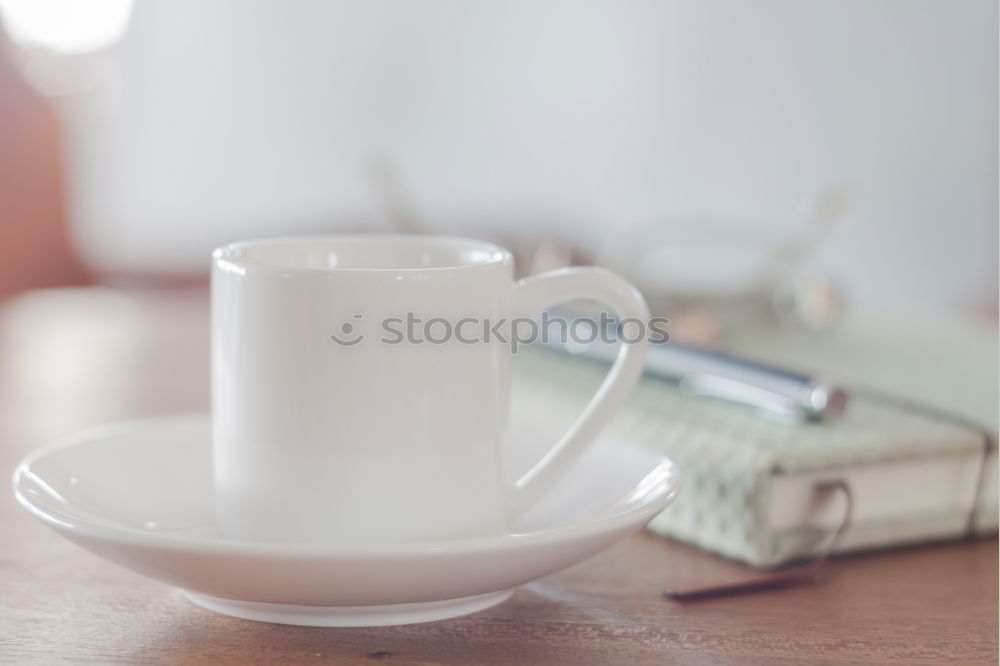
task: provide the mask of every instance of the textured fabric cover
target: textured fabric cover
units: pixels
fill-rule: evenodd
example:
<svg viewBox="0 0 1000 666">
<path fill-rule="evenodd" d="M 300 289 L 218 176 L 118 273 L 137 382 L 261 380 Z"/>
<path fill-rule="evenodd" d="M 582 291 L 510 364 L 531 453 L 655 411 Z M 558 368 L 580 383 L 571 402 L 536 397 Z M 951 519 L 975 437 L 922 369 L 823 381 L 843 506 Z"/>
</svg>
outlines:
<svg viewBox="0 0 1000 666">
<path fill-rule="evenodd" d="M 938 456 L 983 456 L 984 438 L 975 430 L 908 409 L 856 398 L 844 416 L 828 425 L 806 424 L 790 426 L 768 421 L 749 408 L 717 400 L 682 396 L 673 385 L 648 377 L 641 382 L 611 426 L 612 434 L 648 445 L 669 455 L 681 468 L 681 490 L 675 502 L 649 524 L 653 531 L 696 544 L 706 549 L 759 566 L 772 566 L 811 553 L 822 546 L 825 530 L 800 529 L 774 533 L 765 520 L 772 481 L 779 475 L 850 469 L 880 463 Z M 596 389 L 608 368 L 601 364 L 542 349 L 523 350 L 514 365 L 515 387 L 511 416 L 522 423 L 570 423 Z M 891 524 L 854 524 L 842 540 L 843 550 L 878 547 L 930 538 L 961 536 L 967 528 L 968 511 L 954 511 L 949 515 L 917 516 Z M 991 507 L 981 521 L 986 529 L 996 529 L 996 507 Z"/>
</svg>

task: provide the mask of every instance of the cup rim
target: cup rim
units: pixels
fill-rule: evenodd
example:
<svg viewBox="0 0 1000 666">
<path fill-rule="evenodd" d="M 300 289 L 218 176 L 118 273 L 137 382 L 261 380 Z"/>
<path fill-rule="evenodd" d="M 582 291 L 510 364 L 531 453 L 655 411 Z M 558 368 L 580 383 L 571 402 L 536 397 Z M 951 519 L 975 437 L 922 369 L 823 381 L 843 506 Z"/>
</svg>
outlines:
<svg viewBox="0 0 1000 666">
<path fill-rule="evenodd" d="M 222 267 L 236 267 L 241 270 L 268 271 L 284 273 L 417 273 L 473 270 L 513 264 L 513 257 L 510 251 L 492 242 L 468 237 L 430 234 L 366 233 L 349 234 L 303 235 L 258 238 L 234 242 L 216 248 L 212 253 L 213 263 Z M 381 243 L 423 245 L 430 247 L 461 246 L 480 250 L 489 256 L 483 261 L 438 266 L 416 267 L 312 267 L 285 265 L 252 259 L 238 255 L 243 250 L 254 247 L 313 242 L 348 243 L 368 245 Z"/>
</svg>

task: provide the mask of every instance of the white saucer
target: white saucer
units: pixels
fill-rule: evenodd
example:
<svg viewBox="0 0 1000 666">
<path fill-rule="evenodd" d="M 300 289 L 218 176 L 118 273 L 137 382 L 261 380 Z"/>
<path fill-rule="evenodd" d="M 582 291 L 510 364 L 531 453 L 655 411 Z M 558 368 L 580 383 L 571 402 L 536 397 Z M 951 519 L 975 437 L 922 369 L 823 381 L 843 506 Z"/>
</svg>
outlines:
<svg viewBox="0 0 1000 666">
<path fill-rule="evenodd" d="M 20 464 L 14 475 L 14 491 L 21 504 L 46 524 L 81 547 L 142 574 L 180 588 L 194 603 L 220 613 L 261 621 L 314 626 L 372 626 L 429 621 L 471 613 L 503 602 L 517 586 L 573 565 L 639 529 L 669 503 L 676 491 L 677 473 L 673 463 L 656 453 L 625 442 L 599 440 L 557 487 L 506 534 L 486 538 L 341 546 L 301 543 L 231 541 L 218 535 L 213 519 L 209 416 L 185 415 L 105 427 L 41 449 Z M 551 445 L 558 433 L 535 430 L 511 434 L 508 443 L 509 475 L 526 468 Z"/>
</svg>

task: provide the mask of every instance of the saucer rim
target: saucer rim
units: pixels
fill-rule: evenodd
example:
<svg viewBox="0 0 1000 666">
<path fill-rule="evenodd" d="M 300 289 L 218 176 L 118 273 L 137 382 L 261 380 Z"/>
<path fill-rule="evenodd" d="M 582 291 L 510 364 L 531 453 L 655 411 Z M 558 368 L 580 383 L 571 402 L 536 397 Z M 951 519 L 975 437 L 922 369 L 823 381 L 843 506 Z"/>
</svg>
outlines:
<svg viewBox="0 0 1000 666">
<path fill-rule="evenodd" d="M 627 442 L 622 445 L 643 450 L 658 459 L 644 478 L 657 471 L 663 472 L 661 482 L 637 505 L 597 518 L 584 518 L 554 527 L 524 532 L 509 532 L 493 536 L 421 541 L 351 544 L 255 541 L 148 531 L 108 520 L 106 524 L 85 521 L 34 502 L 23 490 L 33 464 L 64 449 L 86 445 L 121 433 L 140 428 L 148 428 L 185 421 L 207 421 L 211 416 L 206 412 L 184 412 L 175 414 L 133 419 L 92 427 L 58 439 L 26 456 L 14 469 L 12 484 L 15 497 L 21 506 L 49 527 L 68 536 L 134 546 L 223 555 L 247 554 L 310 558 L 349 557 L 380 558 L 409 557 L 415 555 L 451 555 L 505 549 L 516 549 L 571 539 L 582 538 L 619 529 L 631 528 L 645 514 L 643 524 L 663 510 L 677 495 L 679 484 L 679 469 L 669 458 L 639 445 Z"/>
</svg>

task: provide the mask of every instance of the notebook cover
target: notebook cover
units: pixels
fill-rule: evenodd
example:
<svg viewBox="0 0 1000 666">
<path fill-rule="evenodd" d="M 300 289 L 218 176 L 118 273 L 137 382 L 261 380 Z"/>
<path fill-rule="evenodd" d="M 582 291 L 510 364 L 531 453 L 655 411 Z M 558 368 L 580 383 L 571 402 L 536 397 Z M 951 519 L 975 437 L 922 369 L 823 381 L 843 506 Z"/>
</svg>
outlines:
<svg viewBox="0 0 1000 666">
<path fill-rule="evenodd" d="M 811 479 L 821 475 L 877 486 L 856 499 L 856 519 L 845 533 L 840 551 L 880 548 L 933 539 L 956 538 L 969 533 L 970 523 L 981 531 L 997 530 L 995 483 L 990 490 L 990 440 L 980 431 L 942 415 L 875 394 L 855 391 L 846 414 L 830 423 L 779 424 L 765 419 L 751 408 L 718 400 L 683 396 L 672 384 L 653 378 L 643 378 L 612 425 L 609 434 L 647 445 L 668 454 L 681 468 L 681 490 L 674 503 L 650 523 L 651 530 L 763 568 L 809 556 L 820 549 L 829 530 L 829 520 L 791 528 L 771 525 L 774 495 L 791 478 Z M 608 366 L 542 348 L 522 351 L 516 361 L 513 417 L 521 422 L 571 423 L 603 378 Z M 892 505 L 894 483 L 909 491 L 914 479 L 931 487 L 924 495 L 918 511 L 896 505 L 888 512 L 878 503 Z M 912 464 L 923 461 L 947 461 L 928 465 Z"/>
</svg>

